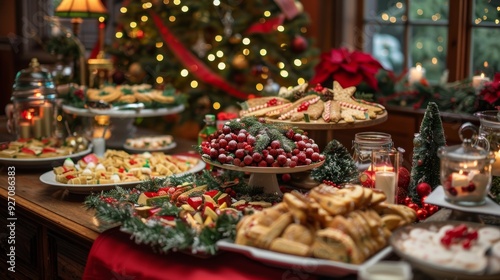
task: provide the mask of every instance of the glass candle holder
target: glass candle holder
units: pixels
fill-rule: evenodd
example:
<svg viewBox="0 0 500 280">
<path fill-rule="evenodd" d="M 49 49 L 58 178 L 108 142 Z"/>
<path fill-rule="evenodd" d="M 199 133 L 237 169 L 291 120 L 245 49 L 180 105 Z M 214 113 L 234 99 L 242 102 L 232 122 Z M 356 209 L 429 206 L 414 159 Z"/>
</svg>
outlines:
<svg viewBox="0 0 500 280">
<path fill-rule="evenodd" d="M 375 189 L 381 190 L 386 194 L 386 203 L 396 204 L 398 178 L 398 174 L 400 161 L 400 152 L 394 148 L 389 149 L 384 149 L 372 151 L 372 160 L 371 169 L 374 173 Z"/>
<path fill-rule="evenodd" d="M 494 161 L 494 154 L 489 151 L 489 143 L 487 139 L 480 135 L 474 134 L 471 139 L 465 138 L 460 134 L 463 142 L 461 145 L 442 147 L 437 151 L 441 161 L 440 180 L 444 190 L 445 198 L 448 202 L 457 204 L 463 206 L 476 206 L 485 204 L 486 200 L 486 196 L 491 186 L 491 168 Z M 470 123 L 466 123 L 460 128 L 460 133 L 464 131 L 469 129 L 477 132 L 477 128 Z"/>
</svg>

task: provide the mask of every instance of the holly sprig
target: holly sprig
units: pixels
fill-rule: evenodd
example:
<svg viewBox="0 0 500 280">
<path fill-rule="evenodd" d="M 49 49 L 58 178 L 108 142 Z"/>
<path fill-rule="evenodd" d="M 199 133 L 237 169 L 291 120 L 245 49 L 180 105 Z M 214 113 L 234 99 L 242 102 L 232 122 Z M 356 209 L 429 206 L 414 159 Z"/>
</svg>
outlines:
<svg viewBox="0 0 500 280">
<path fill-rule="evenodd" d="M 223 239 L 234 239 L 236 235 L 236 225 L 243 214 L 233 215 L 222 213 L 215 222 L 213 227 L 203 227 L 199 232 L 192 228 L 180 218 L 181 209 L 167 200 L 162 202 L 159 216 L 165 215 L 175 217 L 175 226 L 166 225 L 160 218 L 150 218 L 146 220 L 135 213 L 134 208 L 141 192 L 157 191 L 161 188 L 170 185 L 181 185 L 185 183 L 192 183 L 196 185 L 207 185 L 208 190 L 216 189 L 227 192 L 229 190 L 235 194 L 237 199 L 244 197 L 273 202 L 282 199 L 272 195 L 262 194 L 262 190 L 249 187 L 242 172 L 226 170 L 215 175 L 209 170 L 204 170 L 200 173 L 164 178 L 154 178 L 141 182 L 132 189 L 123 188 L 118 186 L 114 189 L 92 194 L 86 197 L 84 204 L 86 208 L 95 210 L 95 217 L 106 223 L 119 225 L 121 231 L 128 233 L 137 244 L 149 244 L 156 252 L 165 253 L 176 250 L 185 250 L 194 254 L 202 252 L 211 256 L 217 252 L 216 241 Z"/>
</svg>

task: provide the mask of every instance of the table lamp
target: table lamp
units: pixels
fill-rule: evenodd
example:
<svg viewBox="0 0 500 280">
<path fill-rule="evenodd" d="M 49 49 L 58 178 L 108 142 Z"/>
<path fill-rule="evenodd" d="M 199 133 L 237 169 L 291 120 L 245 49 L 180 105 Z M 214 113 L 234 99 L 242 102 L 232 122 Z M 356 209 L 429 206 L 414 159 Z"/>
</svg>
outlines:
<svg viewBox="0 0 500 280">
<path fill-rule="evenodd" d="M 71 21 L 73 29 L 73 36 L 78 37 L 80 30 L 80 26 L 83 21 L 83 18 L 98 18 L 107 16 L 107 11 L 106 7 L 102 4 L 101 0 L 62 0 L 60 4 L 56 8 L 54 15 L 65 18 L 71 18 Z M 80 84 L 84 86 L 86 82 L 85 67 L 85 63 L 84 52 L 80 56 Z"/>
<path fill-rule="evenodd" d="M 71 22 L 73 26 L 73 32 L 75 36 L 78 36 L 81 24 L 84 18 L 92 18 L 107 17 L 107 11 L 106 7 L 102 4 L 101 0 L 63 0 L 55 10 L 55 16 L 67 18 L 71 18 Z"/>
</svg>

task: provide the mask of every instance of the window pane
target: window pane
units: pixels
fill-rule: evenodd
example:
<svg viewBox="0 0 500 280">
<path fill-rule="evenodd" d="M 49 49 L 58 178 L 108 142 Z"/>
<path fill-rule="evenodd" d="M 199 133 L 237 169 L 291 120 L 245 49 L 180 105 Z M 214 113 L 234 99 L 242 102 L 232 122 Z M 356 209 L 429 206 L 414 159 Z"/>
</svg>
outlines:
<svg viewBox="0 0 500 280">
<path fill-rule="evenodd" d="M 448 20 L 449 12 L 449 7 L 448 0 L 421 0 L 417 1 L 409 1 L 409 16 L 411 21 L 420 20 L 430 20 L 435 22 L 446 21 Z"/>
<path fill-rule="evenodd" d="M 413 26 L 411 33 L 409 67 L 414 66 L 417 64 L 421 64 L 426 70 L 426 76 L 428 80 L 433 81 L 439 81 L 439 80 L 446 69 L 446 57 L 447 35 L 447 29 L 445 26 L 441 27 L 433 26 Z"/>
<path fill-rule="evenodd" d="M 378 0 L 376 1 L 365 1 L 365 19 L 371 21 L 377 20 L 375 21 L 389 22 L 393 23 L 397 21 L 406 21 L 406 6 L 404 0 L 399 1 L 389 0 Z"/>
<path fill-rule="evenodd" d="M 500 72 L 500 39 L 500 28 L 473 28 L 472 34 L 473 38 L 472 51 L 472 72 L 475 74 L 483 73 L 492 79 L 495 72 Z"/>
<path fill-rule="evenodd" d="M 367 35 L 365 38 L 365 50 L 370 53 L 383 65 L 385 69 L 395 71 L 393 72 L 399 73 L 404 70 L 404 27 L 401 25 L 380 25 L 373 24 L 369 25 L 365 25 L 365 34 Z"/>
<path fill-rule="evenodd" d="M 492 24 L 500 26 L 499 16 L 500 14 L 500 0 L 491 0 L 487 1 L 481 0 L 475 0 L 475 6 L 473 18 L 473 23 L 477 25 L 490 25 Z"/>
</svg>

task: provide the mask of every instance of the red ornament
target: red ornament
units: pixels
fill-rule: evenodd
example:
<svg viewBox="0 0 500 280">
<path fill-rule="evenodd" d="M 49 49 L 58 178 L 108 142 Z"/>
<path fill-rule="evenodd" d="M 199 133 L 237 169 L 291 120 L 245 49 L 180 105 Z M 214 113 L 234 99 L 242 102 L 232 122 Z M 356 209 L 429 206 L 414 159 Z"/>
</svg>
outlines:
<svg viewBox="0 0 500 280">
<path fill-rule="evenodd" d="M 407 205 L 408 207 L 413 209 L 413 210 L 417 211 L 419 210 L 419 206 L 415 203 L 412 202 Z"/>
<path fill-rule="evenodd" d="M 284 173 L 283 175 L 282 173 L 282 177 L 281 179 L 285 182 L 287 182 L 291 180 L 291 175 L 288 173 Z"/>
<path fill-rule="evenodd" d="M 405 199 L 404 197 L 404 204 L 407 206 L 409 206 L 410 203 L 413 203 L 412 199 L 410 197 L 406 197 Z"/>
<path fill-rule="evenodd" d="M 405 190 L 407 190 L 410 183 L 410 173 L 407 168 L 403 167 L 399 167 L 398 172 L 398 187 L 402 188 Z"/>
<path fill-rule="evenodd" d="M 141 39 L 144 38 L 144 31 L 140 30 L 139 29 L 136 33 L 136 37 L 137 39 Z"/>
<path fill-rule="evenodd" d="M 424 209 L 420 209 L 416 210 L 417 212 L 417 218 L 420 220 L 422 220 L 426 219 L 428 214 L 426 210 Z"/>
<path fill-rule="evenodd" d="M 416 191 L 420 198 L 427 196 L 431 193 L 432 190 L 430 185 L 428 183 L 422 182 L 417 185 L 416 190 Z"/>
<path fill-rule="evenodd" d="M 362 172 L 359 178 L 360 181 L 362 186 L 369 188 L 373 188 L 375 187 L 375 183 L 374 176 L 375 173 L 376 172 L 367 170 Z"/>
<path fill-rule="evenodd" d="M 435 213 L 439 210 L 439 207 L 435 205 L 431 205 L 428 210 L 430 216 L 431 215 Z"/>
<path fill-rule="evenodd" d="M 300 53 L 304 51 L 308 48 L 308 44 L 307 40 L 303 37 L 299 35 L 295 37 L 292 42 L 292 50 L 295 52 Z"/>
<path fill-rule="evenodd" d="M 417 162 L 417 165 L 420 166 L 424 163 L 423 162 L 420 158 Z"/>
</svg>

